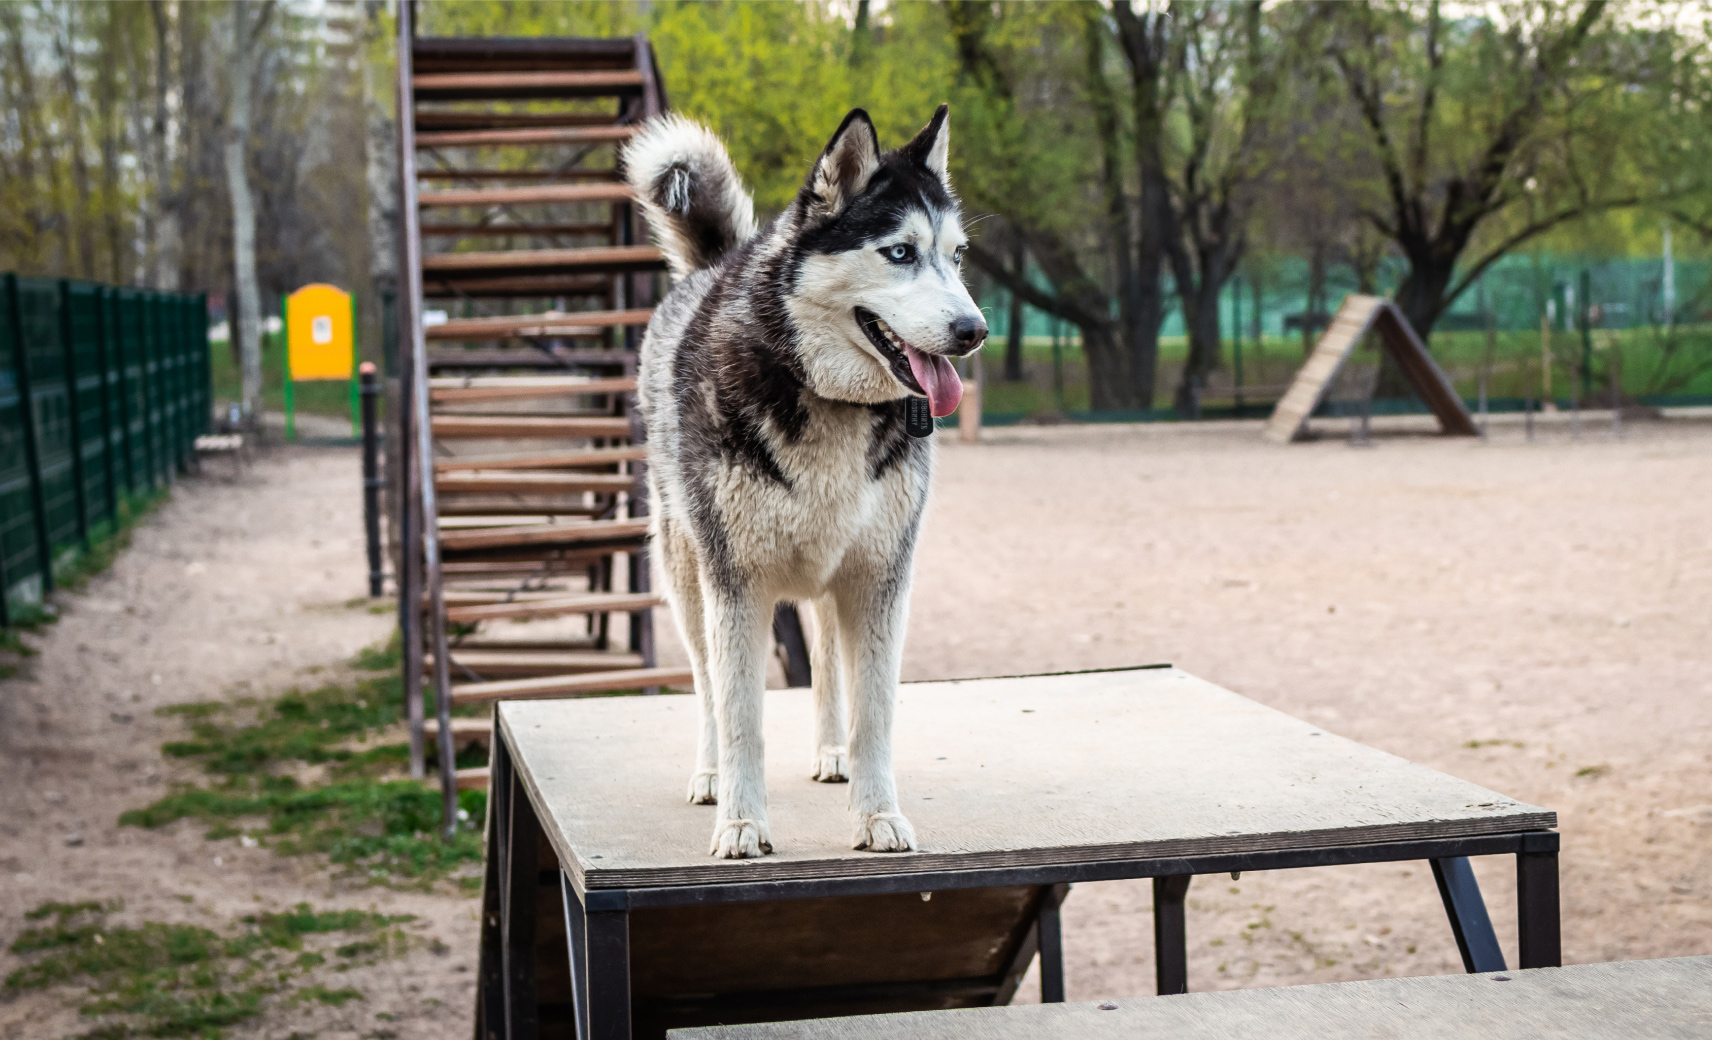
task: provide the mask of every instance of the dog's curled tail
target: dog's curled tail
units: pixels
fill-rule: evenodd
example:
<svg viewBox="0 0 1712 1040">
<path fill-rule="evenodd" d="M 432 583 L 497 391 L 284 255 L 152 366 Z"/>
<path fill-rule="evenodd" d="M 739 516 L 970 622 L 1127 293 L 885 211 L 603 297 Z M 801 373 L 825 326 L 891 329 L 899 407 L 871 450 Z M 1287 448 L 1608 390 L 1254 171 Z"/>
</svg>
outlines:
<svg viewBox="0 0 1712 1040">
<path fill-rule="evenodd" d="M 752 201 L 719 138 L 702 124 L 675 114 L 668 114 L 648 122 L 622 152 L 626 178 L 644 208 L 651 227 L 674 275 L 680 278 L 718 263 L 722 257 L 756 233 Z"/>
</svg>

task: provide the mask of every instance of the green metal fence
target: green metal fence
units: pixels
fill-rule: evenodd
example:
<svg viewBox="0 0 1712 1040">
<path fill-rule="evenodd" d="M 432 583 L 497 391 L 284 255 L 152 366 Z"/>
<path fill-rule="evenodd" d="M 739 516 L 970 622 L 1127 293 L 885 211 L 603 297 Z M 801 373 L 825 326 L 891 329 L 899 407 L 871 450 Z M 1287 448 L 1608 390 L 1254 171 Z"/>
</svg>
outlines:
<svg viewBox="0 0 1712 1040">
<path fill-rule="evenodd" d="M 192 460 L 194 437 L 206 431 L 211 406 L 206 297 L 6 274 L 0 287 L 0 626 L 7 625 L 21 608 L 40 603 L 61 573 L 100 541 L 113 535 L 126 511 L 162 490 Z"/>
</svg>

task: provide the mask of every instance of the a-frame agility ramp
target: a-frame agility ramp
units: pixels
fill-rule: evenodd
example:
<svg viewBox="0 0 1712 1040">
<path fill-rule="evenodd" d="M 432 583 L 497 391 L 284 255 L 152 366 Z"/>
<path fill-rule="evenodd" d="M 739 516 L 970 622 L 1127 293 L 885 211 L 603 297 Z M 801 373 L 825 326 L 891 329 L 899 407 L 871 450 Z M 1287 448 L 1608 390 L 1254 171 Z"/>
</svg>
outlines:
<svg viewBox="0 0 1712 1040">
<path fill-rule="evenodd" d="M 1302 437 L 1309 417 L 1317 409 L 1344 365 L 1370 331 L 1377 332 L 1380 342 L 1438 421 L 1445 435 L 1479 436 L 1474 420 L 1446 373 L 1439 367 L 1405 317 L 1391 300 L 1355 293 L 1347 296 L 1269 419 L 1263 435 L 1267 440 L 1283 444 Z"/>
</svg>

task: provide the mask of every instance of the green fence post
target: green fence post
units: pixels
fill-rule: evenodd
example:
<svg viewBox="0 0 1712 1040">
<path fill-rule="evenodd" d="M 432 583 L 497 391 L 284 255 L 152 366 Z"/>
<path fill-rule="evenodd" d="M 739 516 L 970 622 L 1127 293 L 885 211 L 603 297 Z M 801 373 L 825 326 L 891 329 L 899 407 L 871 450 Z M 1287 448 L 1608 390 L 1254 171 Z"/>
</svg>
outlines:
<svg viewBox="0 0 1712 1040">
<path fill-rule="evenodd" d="M 53 588 L 51 554 L 47 530 L 44 496 L 35 427 L 33 402 L 27 352 L 23 340 L 21 313 L 16 274 L 6 276 L 5 290 L 9 298 L 15 370 L 20 400 L 20 417 L 23 430 L 26 462 L 30 478 L 30 492 L 38 559 L 44 598 Z"/>
<path fill-rule="evenodd" d="M 207 432 L 211 420 L 212 382 L 211 345 L 208 335 L 208 319 L 207 296 L 204 292 L 193 297 L 195 310 L 193 314 L 192 327 L 197 333 L 199 346 L 196 355 L 199 359 L 199 385 L 202 401 L 199 420 L 195 428 L 198 433 Z"/>
<path fill-rule="evenodd" d="M 59 283 L 59 334 L 69 414 L 70 437 L 75 509 L 79 537 L 86 553 L 91 547 L 91 541 L 84 468 L 81 422 L 81 403 L 79 399 L 74 330 L 72 321 L 70 283 L 62 279 Z"/>
<path fill-rule="evenodd" d="M 281 354 L 283 361 L 283 403 L 285 415 L 285 441 L 290 442 L 295 441 L 294 400 L 290 359 L 290 338 L 289 334 L 288 297 L 283 293 L 280 298 L 281 330 Z"/>
<path fill-rule="evenodd" d="M 350 383 L 350 401 L 353 439 L 361 439 L 362 431 L 358 377 L 361 360 L 359 345 L 359 337 L 357 296 L 353 291 L 350 295 L 351 301 L 351 331 L 352 371 Z"/>
<path fill-rule="evenodd" d="M 109 312 L 110 289 L 97 285 L 92 295 L 96 317 L 96 356 L 99 373 L 100 401 L 106 500 L 110 536 L 117 534 L 118 526 L 117 475 L 113 460 L 114 451 L 112 393 L 112 359 L 109 347 L 111 318 Z"/>
</svg>

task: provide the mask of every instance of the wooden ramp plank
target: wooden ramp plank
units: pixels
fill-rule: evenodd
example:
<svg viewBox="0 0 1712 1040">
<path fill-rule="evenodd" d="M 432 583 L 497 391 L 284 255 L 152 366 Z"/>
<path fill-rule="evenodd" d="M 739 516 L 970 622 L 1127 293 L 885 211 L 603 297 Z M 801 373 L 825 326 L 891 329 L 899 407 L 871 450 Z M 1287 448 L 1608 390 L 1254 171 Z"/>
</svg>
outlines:
<svg viewBox="0 0 1712 1040">
<path fill-rule="evenodd" d="M 707 856 L 710 816 L 665 796 L 679 791 L 692 768 L 698 721 L 692 706 L 669 697 L 501 705 L 499 719 L 546 830 L 582 889 L 724 884 L 1091 863 L 1315 849 L 1362 844 L 1514 833 L 1556 826 L 1555 813 L 1339 737 L 1170 667 L 1035 677 L 903 684 L 899 692 L 894 750 L 898 788 L 923 850 L 906 856 L 853 851 L 844 791 L 787 779 L 807 769 L 800 745 L 812 729 L 813 699 L 800 690 L 767 691 L 764 725 L 773 854 L 736 866 Z"/>
<path fill-rule="evenodd" d="M 583 248 L 438 253 L 424 257 L 422 264 L 424 277 L 442 280 L 463 275 L 482 275 L 503 272 L 525 273 L 551 271 L 560 272 L 598 270 L 604 273 L 664 269 L 664 256 L 657 248 L 649 246 L 592 246 Z"/>
<path fill-rule="evenodd" d="M 438 439 L 507 439 L 511 438 L 562 439 L 627 438 L 631 433 L 630 419 L 623 417 L 589 417 L 436 415 L 431 419 L 433 436 Z"/>
<path fill-rule="evenodd" d="M 686 686 L 693 683 L 693 673 L 690 669 L 657 667 L 619 670 L 597 673 L 453 685 L 453 704 L 531 699 L 564 698 L 588 694 L 663 686 Z"/>
<path fill-rule="evenodd" d="M 525 452 L 463 458 L 453 457 L 437 459 L 434 467 L 440 472 L 491 469 L 552 469 L 603 466 L 646 459 L 647 450 L 644 445 L 556 452 Z"/>
<path fill-rule="evenodd" d="M 1372 1040 L 1381 1036 L 1430 1040 L 1647 1037 L 1651 1040 L 1688 1040 L 1712 1035 L 1712 957 L 1697 956 L 1470 974 L 1400 978 L 1106 1000 L 1099 1003 L 1031 1005 L 690 1029 L 672 1033 L 672 1040 L 1054 1040 L 1226 1040 L 1233 1037 L 1264 1037 L 1276 1040 Z"/>
<path fill-rule="evenodd" d="M 637 543 L 646 536 L 649 522 L 645 519 L 615 521 L 595 521 L 583 523 L 550 523 L 445 532 L 440 541 L 446 551 L 460 551 L 508 548 L 530 548 L 548 545 L 560 546 Z"/>
<path fill-rule="evenodd" d="M 489 786 L 490 778 L 490 767 L 485 767 L 458 769 L 455 775 L 457 790 L 484 790 Z"/>
<path fill-rule="evenodd" d="M 1376 297 L 1353 294 L 1347 296 L 1320 337 L 1313 351 L 1275 408 L 1262 435 L 1273 443 L 1286 443 L 1294 439 L 1328 390 L 1338 371 L 1369 329 L 1383 301 Z"/>
<path fill-rule="evenodd" d="M 547 71 L 422 73 L 415 76 L 412 85 L 416 101 L 484 100 L 510 100 L 609 96 L 640 93 L 644 81 L 640 70 L 626 69 L 607 71 Z"/>
<path fill-rule="evenodd" d="M 479 147 L 554 144 L 590 144 L 623 142 L 629 140 L 637 132 L 634 126 L 533 127 L 419 132 L 415 138 L 418 149 L 442 147 Z"/>
<path fill-rule="evenodd" d="M 553 330 L 566 327 L 587 328 L 605 328 L 647 325 L 652 315 L 652 308 L 615 311 L 551 311 L 538 314 L 469 318 L 455 318 L 425 330 L 425 337 L 430 340 L 474 340 L 556 335 Z"/>
<path fill-rule="evenodd" d="M 418 201 L 420 208 L 479 207 L 506 205 L 572 203 L 629 202 L 635 195 L 628 185 L 617 183 L 586 183 L 582 184 L 550 184 L 511 188 L 447 189 L 421 193 Z"/>
<path fill-rule="evenodd" d="M 1310 416 L 1320 404 L 1344 364 L 1368 331 L 1377 331 L 1382 345 L 1435 416 L 1446 435 L 1479 435 L 1474 421 L 1447 375 L 1438 364 L 1395 305 L 1387 299 L 1352 293 L 1346 297 L 1283 397 L 1278 401 L 1262 435 L 1273 443 L 1287 443 L 1299 436 Z"/>
<path fill-rule="evenodd" d="M 610 494 L 630 491 L 636 487 L 636 478 L 622 474 L 543 473 L 524 471 L 509 471 L 491 472 L 473 471 L 436 477 L 436 489 L 445 493 L 486 493 L 565 494 L 587 492 Z"/>
<path fill-rule="evenodd" d="M 580 614 L 629 613 L 663 605 L 664 597 L 650 593 L 583 593 L 536 600 L 523 600 L 510 602 L 448 606 L 446 613 L 448 621 L 462 623 L 503 620 L 542 619 Z"/>
<path fill-rule="evenodd" d="M 593 650 L 573 651 L 471 650 L 455 647 L 449 655 L 454 667 L 454 675 L 466 674 L 459 669 L 466 669 L 484 678 L 508 678 L 640 668 L 646 666 L 640 654 Z M 432 667 L 432 653 L 424 661 L 425 670 Z"/>
</svg>

